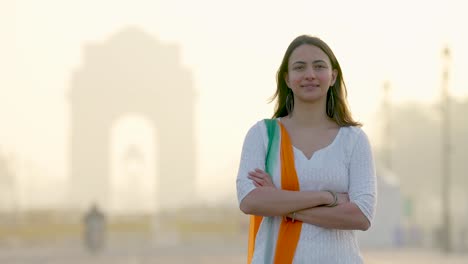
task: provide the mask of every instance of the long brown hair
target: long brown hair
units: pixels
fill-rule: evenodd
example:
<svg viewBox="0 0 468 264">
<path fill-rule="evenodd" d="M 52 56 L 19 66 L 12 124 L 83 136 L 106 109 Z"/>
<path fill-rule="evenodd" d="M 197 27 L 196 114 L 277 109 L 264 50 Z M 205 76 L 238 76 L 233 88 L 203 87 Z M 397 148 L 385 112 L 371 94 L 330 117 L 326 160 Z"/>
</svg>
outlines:
<svg viewBox="0 0 468 264">
<path fill-rule="evenodd" d="M 361 126 L 362 124 L 353 120 L 347 101 L 347 92 L 343 77 L 342 71 L 339 63 L 329 46 L 319 38 L 307 35 L 300 35 L 292 41 L 287 49 L 276 75 L 277 83 L 277 89 L 270 101 L 277 99 L 273 118 L 283 117 L 288 115 L 287 98 L 289 93 L 292 98 L 290 104 L 289 111 L 292 111 L 294 104 L 292 93 L 286 83 L 285 79 L 285 75 L 288 71 L 288 65 L 289 59 L 293 51 L 298 47 L 305 44 L 314 46 L 319 48 L 327 55 L 330 60 L 332 65 L 332 69 L 336 69 L 338 73 L 334 85 L 330 87 L 327 93 L 326 112 L 329 118 L 335 121 L 340 126 Z"/>
</svg>

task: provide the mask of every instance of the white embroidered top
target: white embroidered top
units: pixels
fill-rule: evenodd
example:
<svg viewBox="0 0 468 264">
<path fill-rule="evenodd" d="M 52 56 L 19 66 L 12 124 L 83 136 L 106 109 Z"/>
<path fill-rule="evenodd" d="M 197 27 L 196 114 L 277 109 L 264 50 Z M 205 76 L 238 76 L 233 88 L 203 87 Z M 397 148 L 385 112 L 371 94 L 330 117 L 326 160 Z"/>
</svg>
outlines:
<svg viewBox="0 0 468 264">
<path fill-rule="evenodd" d="M 296 170 L 301 190 L 309 191 L 332 190 L 338 192 L 348 192 L 351 201 L 357 205 L 368 219 L 372 223 L 376 201 L 376 178 L 373 158 L 368 138 L 362 129 L 355 127 L 341 127 L 337 135 L 331 144 L 315 152 L 309 160 L 299 149 L 293 147 Z M 293 263 L 297 264 L 308 263 L 333 264 L 354 264 L 363 262 L 355 235 L 354 230 L 342 230 L 322 228 L 311 224 L 303 223 L 302 228 Z M 248 177 L 248 172 L 256 168 L 265 169 L 265 158 L 268 145 L 268 138 L 266 126 L 263 120 L 258 122 L 248 131 L 243 146 L 240 165 L 237 178 L 237 194 L 239 205 L 246 195 L 256 188 Z M 254 254 L 252 264 L 265 263 L 265 252 L 275 252 L 276 240 L 282 217 L 273 217 L 273 232 L 270 236 L 275 243 L 267 243 L 266 239 L 268 231 L 263 221 L 257 234 Z M 277 187 L 281 186 L 280 171 L 280 158 L 278 153 L 277 161 L 272 173 L 273 182 Z M 270 250 L 266 250 L 269 245 L 274 247 Z"/>
</svg>

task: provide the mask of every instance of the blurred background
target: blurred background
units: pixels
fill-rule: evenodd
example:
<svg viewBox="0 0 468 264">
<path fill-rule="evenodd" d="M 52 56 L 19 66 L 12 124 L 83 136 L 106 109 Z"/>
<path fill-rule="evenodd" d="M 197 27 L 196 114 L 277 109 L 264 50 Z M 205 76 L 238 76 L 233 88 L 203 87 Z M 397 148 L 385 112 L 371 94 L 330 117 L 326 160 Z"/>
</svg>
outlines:
<svg viewBox="0 0 468 264">
<path fill-rule="evenodd" d="M 276 88 L 275 75 L 287 46 L 299 34 L 317 35 L 330 45 L 342 66 L 353 116 L 362 122 L 373 146 L 377 168 L 379 199 L 374 225 L 368 232 L 358 232 L 365 263 L 468 263 L 468 179 L 467 175 L 468 124 L 464 115 L 468 113 L 468 38 L 466 28 L 468 21 L 462 0 L 398 1 L 351 1 L 276 1 L 152 0 L 114 1 L 0 0 L 0 263 L 184 263 L 189 259 L 193 263 L 244 263 L 246 256 L 248 218 L 238 210 L 235 182 L 244 135 L 254 123 L 273 114 L 274 103 L 268 103 Z"/>
</svg>

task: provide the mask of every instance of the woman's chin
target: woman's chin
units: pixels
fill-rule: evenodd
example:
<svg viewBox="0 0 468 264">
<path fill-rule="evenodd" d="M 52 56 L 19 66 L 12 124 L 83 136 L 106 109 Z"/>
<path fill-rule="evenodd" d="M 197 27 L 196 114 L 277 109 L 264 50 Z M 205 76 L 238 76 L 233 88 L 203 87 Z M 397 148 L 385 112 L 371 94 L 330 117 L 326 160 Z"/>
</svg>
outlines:
<svg viewBox="0 0 468 264">
<path fill-rule="evenodd" d="M 325 96 L 320 94 L 314 93 L 316 94 L 306 94 L 301 96 L 297 96 L 297 99 L 302 102 L 305 103 L 316 103 L 321 101 L 322 100 L 326 100 L 326 94 Z"/>
</svg>

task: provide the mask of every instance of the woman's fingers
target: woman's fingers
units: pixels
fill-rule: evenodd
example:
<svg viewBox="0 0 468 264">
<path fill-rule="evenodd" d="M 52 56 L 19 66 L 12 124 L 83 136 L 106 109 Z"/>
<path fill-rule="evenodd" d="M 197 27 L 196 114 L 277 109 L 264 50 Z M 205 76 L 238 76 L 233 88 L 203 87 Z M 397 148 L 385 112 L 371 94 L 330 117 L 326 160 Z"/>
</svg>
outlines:
<svg viewBox="0 0 468 264">
<path fill-rule="evenodd" d="M 251 171 L 250 170 L 249 175 L 260 177 L 268 176 L 269 175 L 262 171 L 253 170 L 255 171 Z"/>
<path fill-rule="evenodd" d="M 338 199 L 338 204 L 340 204 L 344 203 L 349 202 L 349 195 L 346 193 L 337 193 Z"/>
<path fill-rule="evenodd" d="M 260 170 L 257 169 L 253 171 L 248 172 L 250 173 L 248 174 L 254 177 L 266 179 L 270 179 L 270 176 L 266 173 Z"/>
<path fill-rule="evenodd" d="M 264 175 L 256 173 L 257 172 L 250 172 L 249 174 L 249 178 L 251 178 L 253 180 L 258 181 L 262 181 L 266 180 L 266 177 Z"/>
<path fill-rule="evenodd" d="M 252 180 L 253 180 L 254 184 L 256 187 L 261 186 L 273 186 L 271 179 L 269 175 L 263 171 L 259 169 L 255 169 L 254 171 L 250 171 L 248 177 L 249 178 Z M 256 185 L 257 183 L 258 185 L 258 186 Z"/>
<path fill-rule="evenodd" d="M 258 183 L 262 184 L 266 182 L 267 181 L 261 178 L 253 177 L 249 177 L 250 179 Z"/>
<path fill-rule="evenodd" d="M 265 181 L 262 177 L 253 176 L 249 175 L 248 177 L 252 180 L 255 182 L 253 183 L 257 183 L 261 185 L 262 185 L 266 182 Z"/>
</svg>

